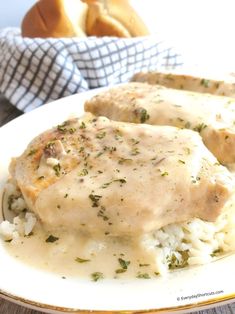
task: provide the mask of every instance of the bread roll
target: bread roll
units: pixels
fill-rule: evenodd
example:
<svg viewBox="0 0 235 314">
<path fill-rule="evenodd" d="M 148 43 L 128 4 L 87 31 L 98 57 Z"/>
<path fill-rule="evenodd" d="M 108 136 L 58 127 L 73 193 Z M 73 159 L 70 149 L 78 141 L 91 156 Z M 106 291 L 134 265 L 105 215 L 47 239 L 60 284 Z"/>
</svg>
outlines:
<svg viewBox="0 0 235 314">
<path fill-rule="evenodd" d="M 87 6 L 79 0 L 40 0 L 28 11 L 24 18 L 22 22 L 21 29 L 23 37 L 39 37 L 43 38 L 52 37 L 58 38 L 63 37 L 78 37 L 85 36 L 85 21 L 87 10 Z"/>
<path fill-rule="evenodd" d="M 43 38 L 52 37 L 58 38 L 63 37 L 100 36 L 134 37 L 147 35 L 149 32 L 143 21 L 130 4 L 128 0 L 43 0 L 39 0 L 27 13 L 24 18 L 21 27 L 23 37 L 39 37 Z"/>
<path fill-rule="evenodd" d="M 149 31 L 143 21 L 130 4 L 128 0 L 81 0 L 89 5 L 86 21 L 86 31 L 87 35 L 104 36 L 130 37 L 143 36 L 148 35 Z"/>
</svg>

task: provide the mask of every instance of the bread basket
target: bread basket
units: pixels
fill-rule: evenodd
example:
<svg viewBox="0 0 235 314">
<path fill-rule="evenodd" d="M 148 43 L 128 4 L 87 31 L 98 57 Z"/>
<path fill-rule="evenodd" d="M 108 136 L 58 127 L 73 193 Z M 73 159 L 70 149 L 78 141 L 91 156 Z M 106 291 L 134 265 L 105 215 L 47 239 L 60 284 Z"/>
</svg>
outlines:
<svg viewBox="0 0 235 314">
<path fill-rule="evenodd" d="M 158 39 L 157 36 L 150 36 L 131 38 L 101 37 L 67 38 L 49 38 L 45 39 L 39 38 L 23 38 L 19 28 L 7 28 L 0 31 L 0 92 L 15 106 L 20 110 L 26 112 L 59 98 L 91 89 L 126 82 L 136 73 L 140 71 L 163 70 L 170 70 L 178 68 L 182 65 L 182 58 L 175 49 L 168 44 Z"/>
</svg>

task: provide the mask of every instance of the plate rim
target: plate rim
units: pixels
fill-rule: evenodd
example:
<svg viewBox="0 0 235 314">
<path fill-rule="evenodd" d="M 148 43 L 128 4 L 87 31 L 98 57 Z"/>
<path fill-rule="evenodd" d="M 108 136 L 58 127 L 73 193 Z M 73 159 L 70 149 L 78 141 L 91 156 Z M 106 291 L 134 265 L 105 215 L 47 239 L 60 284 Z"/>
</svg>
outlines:
<svg viewBox="0 0 235 314">
<path fill-rule="evenodd" d="M 235 293 L 222 296 L 194 303 L 190 303 L 183 305 L 153 309 L 128 310 L 97 310 L 79 309 L 71 308 L 56 306 L 51 305 L 33 301 L 22 297 L 15 296 L 0 289 L 0 297 L 7 300 L 12 301 L 13 303 L 25 306 L 31 308 L 50 311 L 49 313 L 58 313 L 91 314 L 89 313 L 99 314 L 103 313 L 108 314 L 146 314 L 171 313 L 176 313 L 180 311 L 181 313 L 186 312 L 190 310 L 205 310 L 209 308 L 230 303 L 230 301 L 235 300 Z"/>
</svg>

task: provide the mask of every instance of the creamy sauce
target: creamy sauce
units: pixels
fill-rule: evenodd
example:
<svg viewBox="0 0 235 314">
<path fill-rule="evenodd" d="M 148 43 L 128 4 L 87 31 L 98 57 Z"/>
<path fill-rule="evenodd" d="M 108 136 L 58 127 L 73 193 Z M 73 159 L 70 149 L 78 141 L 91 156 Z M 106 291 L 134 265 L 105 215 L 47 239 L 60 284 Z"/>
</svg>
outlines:
<svg viewBox="0 0 235 314">
<path fill-rule="evenodd" d="M 97 239 L 93 239 L 84 234 L 61 232 L 53 232 L 53 236 L 59 239 L 53 242 L 45 242 L 52 233 L 46 232 L 38 222 L 32 235 L 15 239 L 8 243 L 6 241 L 6 248 L 11 255 L 23 262 L 28 264 L 33 267 L 43 269 L 47 271 L 55 273 L 64 278 L 69 277 L 90 278 L 94 280 L 92 274 L 97 273 L 101 273 L 104 278 L 130 278 L 141 277 L 141 275 L 148 276 L 152 278 L 157 276 L 156 272 L 154 256 L 150 252 L 146 252 L 138 243 L 138 238 L 134 241 L 129 238 L 121 238 L 106 237 Z"/>
<path fill-rule="evenodd" d="M 213 155 L 205 148 L 199 135 L 193 131 L 165 126 L 138 125 L 111 121 L 105 118 L 90 119 L 86 120 L 72 120 L 44 133 L 32 141 L 22 156 L 14 160 L 11 166 L 12 179 L 29 210 L 35 213 L 38 218 L 38 222 L 33 231 L 33 235 L 14 239 L 5 245 L 12 255 L 22 261 L 34 267 L 57 273 L 62 277 L 101 279 L 102 278 L 155 278 L 157 270 L 161 271 L 157 261 L 156 241 L 152 246 L 142 244 L 143 236 L 170 224 L 189 220 L 196 217 L 206 220 L 213 221 L 218 217 L 225 203 L 229 199 L 234 187 L 234 182 L 229 172 L 219 164 Z M 18 199 L 10 207 L 14 212 L 13 205 L 21 205 Z M 5 206 L 9 207 L 9 198 Z"/>
<path fill-rule="evenodd" d="M 194 91 L 202 93 L 208 93 L 216 95 L 220 95 L 224 96 L 235 97 L 235 93 L 234 92 L 235 88 L 234 77 L 230 76 L 224 77 L 222 81 L 220 76 L 219 80 L 215 77 L 207 74 L 205 78 L 195 76 L 185 75 L 173 73 L 147 72 L 140 72 L 135 75 L 132 80 L 136 82 L 146 82 L 150 84 L 156 84 L 171 88 L 183 90 Z"/>
</svg>

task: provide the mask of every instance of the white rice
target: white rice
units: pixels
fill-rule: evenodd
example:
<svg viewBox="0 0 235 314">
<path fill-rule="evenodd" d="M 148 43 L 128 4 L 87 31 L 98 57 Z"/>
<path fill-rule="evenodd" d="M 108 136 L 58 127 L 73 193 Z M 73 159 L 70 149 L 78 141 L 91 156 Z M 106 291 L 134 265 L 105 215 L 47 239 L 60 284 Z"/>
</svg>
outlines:
<svg viewBox="0 0 235 314">
<path fill-rule="evenodd" d="M 226 206 L 223 212 L 214 223 L 195 218 L 188 222 L 173 224 L 169 225 L 149 234 L 143 236 L 141 244 L 146 250 L 152 252 L 156 258 L 157 271 L 160 274 L 166 274 L 170 269 L 181 268 L 179 267 L 205 264 L 210 262 L 218 256 L 224 254 L 235 251 L 235 197 Z"/>
<path fill-rule="evenodd" d="M 6 202 L 4 206 L 8 206 L 13 213 L 18 215 L 14 217 L 12 223 L 6 220 L 0 223 L 0 235 L 4 240 L 9 241 L 20 237 L 21 236 L 28 236 L 32 232 L 35 225 L 37 221 L 36 217 L 34 214 L 27 211 L 27 206 L 22 196 L 21 192 L 17 188 L 15 184 L 11 183 L 7 183 L 5 190 L 6 192 L 5 198 L 5 202 Z"/>
<path fill-rule="evenodd" d="M 18 238 L 21 236 L 27 236 L 32 232 L 37 220 L 34 214 L 28 212 L 22 215 L 19 215 L 14 218 L 12 223 L 6 220 L 1 223 L 0 224 L 0 234 L 6 241 Z"/>
</svg>

